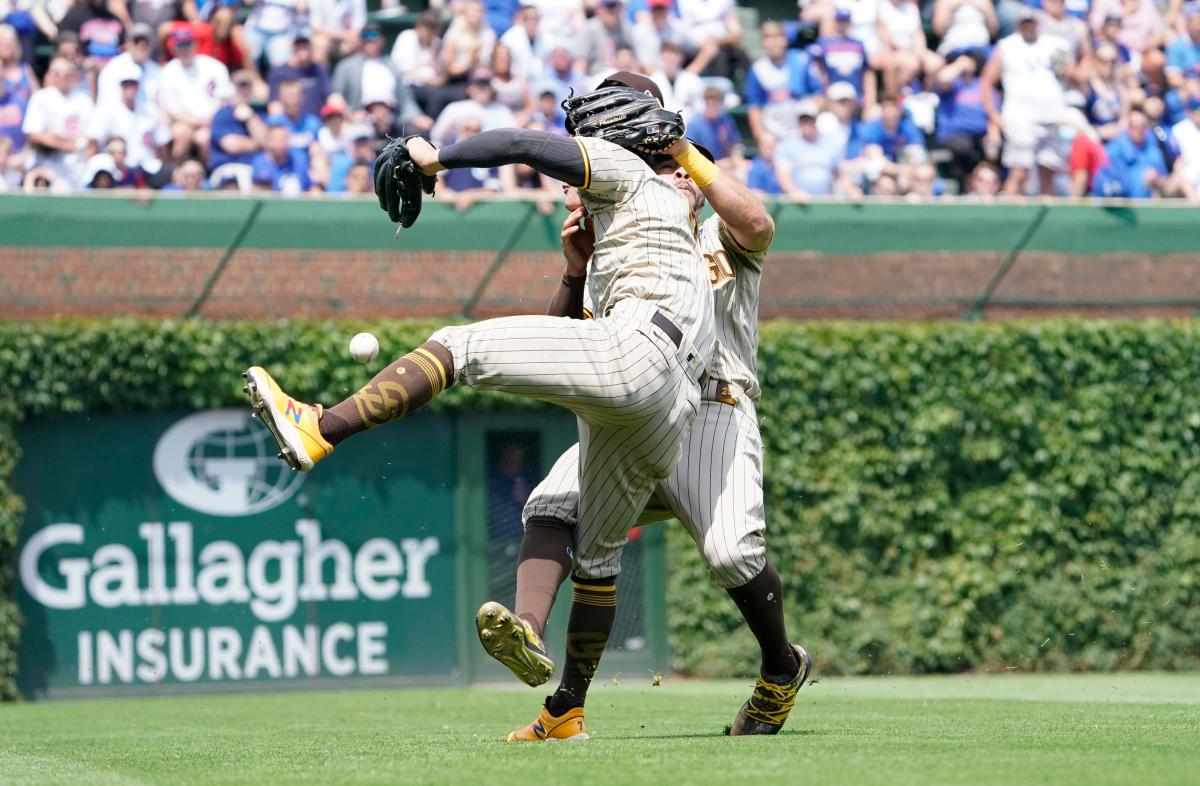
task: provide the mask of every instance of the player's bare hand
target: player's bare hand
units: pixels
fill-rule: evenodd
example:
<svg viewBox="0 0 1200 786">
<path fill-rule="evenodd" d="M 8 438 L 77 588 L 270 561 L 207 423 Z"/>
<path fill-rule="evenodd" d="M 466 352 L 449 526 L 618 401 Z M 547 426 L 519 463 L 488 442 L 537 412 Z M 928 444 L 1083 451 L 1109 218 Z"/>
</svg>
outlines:
<svg viewBox="0 0 1200 786">
<path fill-rule="evenodd" d="M 430 142 L 420 137 L 412 137 L 405 144 L 413 162 L 423 174 L 432 175 L 444 169 L 438 161 L 438 151 Z"/>
<path fill-rule="evenodd" d="M 690 143 L 686 137 L 680 137 L 669 146 L 662 151 L 664 154 L 676 157 L 684 153 Z"/>
<path fill-rule="evenodd" d="M 585 208 L 579 207 L 572 211 L 564 222 L 560 237 L 563 250 L 566 261 L 566 271 L 568 275 L 575 277 L 581 276 L 586 274 L 588 264 L 594 250 L 594 234 L 584 220 L 587 215 Z"/>
</svg>

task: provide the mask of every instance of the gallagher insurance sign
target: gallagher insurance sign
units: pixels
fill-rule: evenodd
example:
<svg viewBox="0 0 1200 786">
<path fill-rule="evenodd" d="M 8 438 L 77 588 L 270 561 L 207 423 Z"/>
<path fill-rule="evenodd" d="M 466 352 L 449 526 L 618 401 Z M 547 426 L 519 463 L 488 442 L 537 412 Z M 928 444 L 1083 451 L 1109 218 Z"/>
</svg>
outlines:
<svg viewBox="0 0 1200 786">
<path fill-rule="evenodd" d="M 20 653 L 20 684 L 27 695 L 180 688 L 199 683 L 263 683 L 359 677 L 453 678 L 459 667 L 454 553 L 453 446 L 448 418 L 420 417 L 344 445 L 312 474 L 292 473 L 274 457 L 274 442 L 244 409 L 192 413 L 83 416 L 25 423 L 17 430 L 23 452 L 14 480 L 27 505 L 17 568 L 18 599 L 25 618 Z"/>
</svg>

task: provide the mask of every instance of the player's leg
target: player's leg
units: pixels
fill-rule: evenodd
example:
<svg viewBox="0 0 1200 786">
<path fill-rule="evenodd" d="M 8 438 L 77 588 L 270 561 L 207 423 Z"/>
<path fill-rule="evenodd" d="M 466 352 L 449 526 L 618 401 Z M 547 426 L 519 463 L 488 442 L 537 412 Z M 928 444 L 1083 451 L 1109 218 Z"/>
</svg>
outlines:
<svg viewBox="0 0 1200 786">
<path fill-rule="evenodd" d="M 486 652 L 509 668 L 521 681 L 532 686 L 543 684 L 553 675 L 554 667 L 543 642 L 544 630 L 559 588 L 571 569 L 573 534 L 579 497 L 579 445 L 573 445 L 558 459 L 548 475 L 531 493 L 524 510 L 525 527 L 516 570 L 516 598 L 513 612 L 494 600 L 482 605 L 476 615 L 477 632 Z"/>
<path fill-rule="evenodd" d="M 760 679 L 750 700 L 743 707 L 733 725 L 733 734 L 777 732 L 782 726 L 799 688 L 806 682 L 812 661 L 805 649 L 792 644 L 787 633 L 782 604 L 782 584 L 777 570 L 766 560 L 762 482 L 762 446 L 753 404 L 743 397 L 735 406 L 706 400 L 683 446 L 684 458 L 657 491 L 692 534 L 716 584 L 725 589 L 737 605 L 761 649 Z"/>
</svg>

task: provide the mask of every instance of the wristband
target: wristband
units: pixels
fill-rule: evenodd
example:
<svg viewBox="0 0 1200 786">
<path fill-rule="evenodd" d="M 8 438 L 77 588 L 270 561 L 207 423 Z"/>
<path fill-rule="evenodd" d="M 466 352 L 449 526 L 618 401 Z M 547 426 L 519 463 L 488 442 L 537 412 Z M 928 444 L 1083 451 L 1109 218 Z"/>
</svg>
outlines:
<svg viewBox="0 0 1200 786">
<path fill-rule="evenodd" d="M 676 162 L 683 168 L 697 185 L 702 189 L 710 185 L 720 173 L 720 169 L 717 165 L 710 161 L 693 145 L 689 143 L 685 151 L 675 157 Z"/>
</svg>

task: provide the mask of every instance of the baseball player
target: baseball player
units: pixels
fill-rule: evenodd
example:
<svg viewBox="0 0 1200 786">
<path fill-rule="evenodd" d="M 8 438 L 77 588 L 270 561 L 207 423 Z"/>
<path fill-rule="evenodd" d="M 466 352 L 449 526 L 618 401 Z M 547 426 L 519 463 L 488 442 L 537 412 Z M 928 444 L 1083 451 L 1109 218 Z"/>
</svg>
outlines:
<svg viewBox="0 0 1200 786">
<path fill-rule="evenodd" d="M 681 444 L 699 409 L 701 380 L 714 353 L 713 293 L 690 224 L 693 207 L 669 170 L 657 175 L 656 164 L 671 157 L 653 153 L 683 136 L 680 116 L 662 109 L 660 89 L 646 76 L 618 71 L 593 92 L 564 101 L 573 138 L 519 129 L 495 129 L 438 150 L 419 137 L 393 141 L 376 162 L 376 191 L 391 220 L 407 227 L 419 217 L 421 192 L 433 193 L 433 175 L 447 168 L 494 167 L 520 162 L 577 188 L 588 211 L 595 238 L 587 284 L 597 318 L 583 321 L 551 316 L 510 317 L 439 329 L 425 343 L 397 359 L 356 393 L 329 409 L 288 396 L 262 367 L 245 371 L 247 395 L 279 446 L 281 456 L 294 470 L 309 471 L 347 437 L 411 414 L 454 383 L 536 398 L 563 406 L 577 415 L 579 432 L 577 513 L 573 544 L 576 593 L 568 634 L 564 695 L 579 697 L 578 736 L 583 736 L 582 697 L 612 628 L 621 548 L 656 483 L 667 476 L 681 457 Z M 504 632 L 547 678 L 554 668 L 539 637 L 523 625 Z M 634 152 L 608 140 L 608 135 L 644 152 Z"/>
<path fill-rule="evenodd" d="M 700 413 L 683 446 L 683 458 L 668 477 L 656 485 L 650 507 L 641 515 L 641 522 L 676 517 L 689 529 L 717 584 L 725 588 L 738 605 L 762 649 L 761 673 L 750 699 L 739 710 L 729 732 L 734 735 L 775 734 L 783 726 L 798 691 L 810 675 L 813 660 L 803 647 L 789 643 L 783 618 L 781 580 L 765 556 L 762 478 L 762 445 L 754 406 L 761 392 L 756 378 L 757 320 L 762 263 L 775 228 L 762 202 L 734 179 L 720 173 L 707 150 L 682 140 L 668 150 L 676 159 L 663 165 L 693 207 L 691 217 L 714 293 L 718 348 L 703 389 Z M 568 569 L 573 530 L 579 527 L 578 445 L 570 448 L 528 499 L 524 513 L 526 531 L 517 572 L 516 614 L 493 602 L 482 606 L 476 619 L 485 647 L 527 684 L 541 684 L 544 671 L 529 668 L 530 662 L 514 644 L 498 649 L 488 646 L 496 630 L 507 632 L 526 626 L 540 639 L 559 585 Z M 561 234 L 567 265 L 563 281 L 548 310 L 551 314 L 585 318 L 583 286 L 593 240 L 583 223 L 588 210 L 568 190 L 569 217 Z M 582 728 L 582 710 L 561 715 L 558 693 L 549 697 L 536 722 L 509 735 L 510 740 L 572 739 Z M 697 218 L 706 198 L 717 213 L 700 225 Z"/>
</svg>

